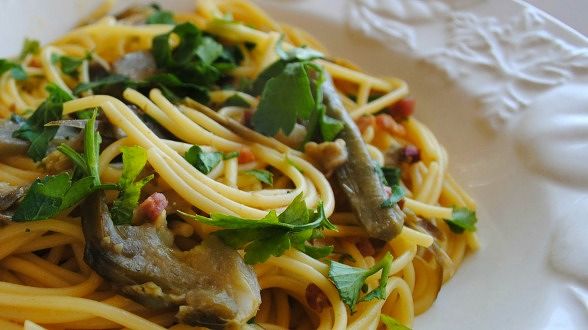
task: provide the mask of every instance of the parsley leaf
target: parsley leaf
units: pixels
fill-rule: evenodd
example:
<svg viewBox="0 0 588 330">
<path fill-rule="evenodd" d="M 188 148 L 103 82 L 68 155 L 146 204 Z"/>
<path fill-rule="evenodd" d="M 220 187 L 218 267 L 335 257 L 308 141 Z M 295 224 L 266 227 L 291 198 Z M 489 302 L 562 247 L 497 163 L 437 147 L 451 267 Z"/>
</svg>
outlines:
<svg viewBox="0 0 588 330">
<path fill-rule="evenodd" d="M 83 58 L 78 58 L 62 55 L 52 54 L 51 59 L 52 63 L 59 63 L 61 68 L 62 72 L 71 76 L 75 76 L 78 74 L 78 70 L 85 60 L 89 60 L 92 58 L 92 54 L 88 52 Z M 76 94 L 78 93 L 73 93 Z"/>
<path fill-rule="evenodd" d="M 385 200 L 384 200 L 380 206 L 382 208 L 389 208 L 393 207 L 404 197 L 405 193 L 404 189 L 400 185 L 400 180 L 401 172 L 399 168 L 380 167 L 379 165 L 375 164 L 374 170 L 375 170 L 383 185 L 390 187 L 390 196 Z"/>
<path fill-rule="evenodd" d="M 35 161 L 39 161 L 45 157 L 50 142 L 54 137 L 58 129 L 56 126 L 44 126 L 50 122 L 62 119 L 63 104 L 73 98 L 66 92 L 54 84 L 49 84 L 46 89 L 49 93 L 48 97 L 27 120 L 19 120 L 20 128 L 13 133 L 13 137 L 32 142 L 26 154 Z"/>
<path fill-rule="evenodd" d="M 305 142 L 314 137 L 318 131 L 323 141 L 332 141 L 343 128 L 344 124 L 340 121 L 327 116 L 323 100 L 322 85 L 325 79 L 322 67 L 312 62 L 313 59 L 322 58 L 322 54 L 314 50 L 306 48 L 294 48 L 288 51 L 284 51 L 279 43 L 276 50 L 280 58 L 261 73 L 253 83 L 252 92 L 255 96 L 261 94 L 261 99 L 257 110 L 252 119 L 253 128 L 264 135 L 273 136 L 281 129 L 286 135 L 290 134 L 295 124 L 299 122 L 308 128 Z"/>
<path fill-rule="evenodd" d="M 86 91 L 95 89 L 99 90 L 102 88 L 115 85 L 127 85 L 131 83 L 131 81 L 128 77 L 121 75 L 117 74 L 113 74 L 97 80 L 85 83 L 81 83 L 76 86 L 73 91 L 72 91 L 74 95 L 78 95 Z"/>
<path fill-rule="evenodd" d="M 230 97 L 226 99 L 223 105 L 223 107 L 229 106 L 233 106 L 249 108 L 251 105 L 242 97 L 239 94 L 235 93 Z"/>
<path fill-rule="evenodd" d="M 390 185 L 388 186 L 398 185 L 400 182 L 401 172 L 400 168 L 380 167 L 383 180 L 385 180 L 385 184 Z"/>
<path fill-rule="evenodd" d="M 138 181 L 136 179 L 143 169 L 147 162 L 147 153 L 145 149 L 139 146 L 121 147 L 123 162 L 122 176 L 119 181 L 118 186 L 120 192 L 118 197 L 114 202 L 110 211 L 114 225 L 132 224 L 133 213 L 137 206 L 140 196 L 141 190 L 149 181 L 153 179 L 154 175 L 150 175 Z"/>
<path fill-rule="evenodd" d="M 328 116 L 322 106 L 319 115 L 319 123 L 320 131 L 322 136 L 325 141 L 333 141 L 339 133 L 344 127 L 344 125 L 342 121 L 333 118 Z"/>
<path fill-rule="evenodd" d="M 152 53 L 159 70 L 166 73 L 174 75 L 180 81 L 185 84 L 197 85 L 201 88 L 208 88 L 212 86 L 229 70 L 235 67 L 239 59 L 237 56 L 229 52 L 227 47 L 225 47 L 209 36 L 204 35 L 196 26 L 190 23 L 184 23 L 175 26 L 173 30 L 168 33 L 156 36 L 153 40 Z M 208 102 L 208 97 L 207 93 L 197 93 L 193 95 L 186 95 L 203 102 Z M 172 34 L 176 35 L 180 40 L 176 48 L 172 49 L 170 42 L 170 38 Z"/>
<path fill-rule="evenodd" d="M 36 179 L 27 192 L 21 203 L 16 210 L 12 218 L 15 221 L 29 221 L 46 219 L 60 213 L 63 197 L 71 186 L 71 181 L 68 173 L 63 173 L 55 176 L 48 176 L 42 179 Z"/>
<path fill-rule="evenodd" d="M 168 73 L 161 73 L 150 77 L 148 81 L 143 84 L 146 85 L 159 87 L 166 98 L 173 102 L 177 102 L 182 98 L 188 96 L 199 100 L 208 99 L 208 93 L 207 89 L 196 84 L 188 83 L 182 81 L 175 75 Z"/>
<path fill-rule="evenodd" d="M 391 193 L 389 197 L 381 203 L 380 207 L 383 208 L 389 208 L 393 207 L 404 197 L 405 193 L 404 189 L 399 185 L 394 185 L 390 187 L 391 189 Z"/>
<path fill-rule="evenodd" d="M 0 59 L 0 75 L 4 74 L 5 72 L 10 71 L 14 79 L 19 80 L 24 80 L 28 77 L 26 72 L 21 65 L 15 62 L 5 59 Z"/>
<path fill-rule="evenodd" d="M 154 10 L 153 13 L 148 16 L 146 20 L 146 24 L 175 24 L 174 17 L 173 19 L 173 14 L 171 11 L 163 10 L 158 6 L 152 6 Z"/>
<path fill-rule="evenodd" d="M 76 95 L 91 89 L 98 93 L 109 94 L 119 94 L 127 87 L 135 88 L 143 92 L 158 87 L 167 98 L 176 103 L 186 96 L 206 104 L 209 100 L 208 90 L 212 87 L 242 60 L 242 54 L 237 46 L 224 46 L 211 37 L 205 34 L 194 25 L 190 23 L 177 24 L 172 31 L 153 37 L 151 51 L 157 67 L 157 74 L 140 81 L 135 81 L 124 75 L 114 74 L 86 83 L 81 83 L 72 91 Z M 163 11 L 154 7 L 159 14 L 152 16 L 153 21 L 165 18 Z M 172 47 L 172 35 L 177 38 L 177 46 Z M 74 62 L 61 65 L 68 68 L 76 66 Z"/>
<path fill-rule="evenodd" d="M 412 329 L 404 325 L 395 319 L 387 315 L 383 314 L 381 314 L 380 318 L 381 322 L 385 325 L 386 329 L 387 330 L 410 330 Z"/>
<path fill-rule="evenodd" d="M 307 119 L 315 107 L 313 96 L 310 87 L 310 81 L 304 65 L 300 63 L 292 63 L 287 65 L 281 73 L 268 81 L 264 88 L 258 108 L 252 119 L 252 124 L 257 131 L 268 136 L 274 136 L 281 129 L 286 136 L 291 133 L 295 125 L 297 118 L 302 118 Z"/>
<path fill-rule="evenodd" d="M 349 266 L 335 261 L 330 261 L 330 267 L 328 275 L 331 280 L 337 289 L 343 302 L 350 308 L 351 312 L 355 312 L 355 308 L 357 303 L 374 299 L 385 299 L 385 291 L 392 262 L 392 256 L 388 251 L 385 256 L 377 263 L 373 267 L 366 269 Z M 378 287 L 360 297 L 360 293 L 365 284 L 366 279 L 382 269 Z"/>
<path fill-rule="evenodd" d="M 201 147 L 197 146 L 193 146 L 185 153 L 184 157 L 187 161 L 197 169 L 204 174 L 210 173 L 220 162 L 223 158 L 223 154 L 219 152 L 205 152 Z"/>
<path fill-rule="evenodd" d="M 445 219 L 445 221 L 449 226 L 451 230 L 455 233 L 461 234 L 465 231 L 475 232 L 477 230 L 476 225 L 477 221 L 476 212 L 472 211 L 465 207 L 453 207 L 452 219 Z"/>
<path fill-rule="evenodd" d="M 26 38 L 23 44 L 23 45 L 19 58 L 20 61 L 24 60 L 29 54 L 38 54 L 40 50 L 40 43 L 38 40 Z"/>
<path fill-rule="evenodd" d="M 308 209 L 301 194 L 297 196 L 289 206 L 279 216 L 273 209 L 263 218 L 258 220 L 246 219 L 228 215 L 212 214 L 211 218 L 195 215 L 182 214 L 195 220 L 206 224 L 223 228 L 225 228 L 212 233 L 217 236 L 226 244 L 236 249 L 244 249 L 245 253 L 244 259 L 247 264 L 254 264 L 262 262 L 273 256 L 280 256 L 292 246 L 296 248 L 304 250 L 306 246 L 313 247 L 305 244 L 306 240 L 311 239 L 316 230 L 337 228 L 326 218 L 321 203 L 315 213 Z"/>
<path fill-rule="evenodd" d="M 223 46 L 210 37 L 203 37 L 201 43 L 196 49 L 196 53 L 203 63 L 207 65 L 211 64 L 219 58 L 223 53 Z"/>
<path fill-rule="evenodd" d="M 227 160 L 239 157 L 240 153 L 241 152 L 235 151 L 231 151 L 233 152 L 224 153 L 223 156 L 223 160 Z"/>
<path fill-rule="evenodd" d="M 254 169 L 250 170 L 247 170 L 243 172 L 243 173 L 254 176 L 256 179 L 263 183 L 265 183 L 269 185 L 273 185 L 273 173 L 270 172 L 266 170 L 260 169 Z"/>
<path fill-rule="evenodd" d="M 74 182 L 68 173 L 64 173 L 35 180 L 27 192 L 21 203 L 16 210 L 12 218 L 15 221 L 29 221 L 46 219 L 57 215 L 61 212 L 74 206 L 80 202 L 93 191 L 100 188 L 100 181 L 98 175 L 98 161 L 100 140 L 100 135 L 95 130 L 95 123 L 96 113 L 86 124 L 85 131 L 85 155 L 83 156 L 68 146 L 62 145 L 57 149 L 73 160 L 76 167 L 80 167 L 84 177 Z"/>
<path fill-rule="evenodd" d="M 26 38 L 23 44 L 23 47 L 19 56 L 16 62 L 6 59 L 0 59 L 0 75 L 4 74 L 5 72 L 9 71 L 15 80 L 23 81 L 27 79 L 28 75 L 20 63 L 30 54 L 37 54 L 40 49 L 40 44 L 38 40 L 30 39 Z"/>
<path fill-rule="evenodd" d="M 276 44 L 276 51 L 279 57 L 283 60 L 287 62 L 296 61 L 311 61 L 317 59 L 323 58 L 324 56 L 322 53 L 311 48 L 304 47 L 299 47 L 293 48 L 287 51 L 284 50 L 282 46 L 282 40 Z"/>
</svg>

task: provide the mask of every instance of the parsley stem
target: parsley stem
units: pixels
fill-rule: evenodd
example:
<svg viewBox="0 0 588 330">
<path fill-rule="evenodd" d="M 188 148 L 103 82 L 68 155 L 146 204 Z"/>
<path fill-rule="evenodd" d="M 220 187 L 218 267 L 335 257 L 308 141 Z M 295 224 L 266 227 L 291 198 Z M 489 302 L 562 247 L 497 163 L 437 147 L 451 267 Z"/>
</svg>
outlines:
<svg viewBox="0 0 588 330">
<path fill-rule="evenodd" d="M 95 123 L 97 115 L 97 111 L 95 109 L 91 119 L 87 121 L 85 129 L 85 142 L 84 140 L 85 154 L 87 159 L 88 169 L 90 176 L 93 177 L 95 186 L 100 186 L 99 167 L 98 159 L 99 155 L 99 150 L 101 139 L 99 133 L 95 131 Z"/>
</svg>

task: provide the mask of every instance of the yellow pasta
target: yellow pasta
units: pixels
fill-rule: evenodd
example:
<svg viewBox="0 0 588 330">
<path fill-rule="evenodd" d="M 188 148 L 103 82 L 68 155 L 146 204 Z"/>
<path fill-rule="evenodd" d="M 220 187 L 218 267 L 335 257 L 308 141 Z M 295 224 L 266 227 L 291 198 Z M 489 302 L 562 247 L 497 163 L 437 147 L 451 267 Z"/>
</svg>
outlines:
<svg viewBox="0 0 588 330">
<path fill-rule="evenodd" d="M 265 329 L 375 329 L 381 326 L 380 315 L 387 315 L 408 326 L 433 304 L 442 285 L 449 280 L 466 255 L 480 247 L 474 232 L 457 233 L 444 220 L 453 218 L 456 208 L 476 209 L 476 203 L 448 172 L 449 160 L 445 150 L 426 126 L 412 117 L 394 120 L 384 109 L 389 109 L 406 99 L 409 93 L 408 85 L 400 79 L 375 77 L 341 61 L 317 59 L 316 63 L 333 78 L 345 108 L 360 130 L 371 160 L 378 166 L 392 166 L 401 169 L 398 187 L 405 192 L 399 204 L 407 216 L 399 235 L 388 241 L 373 240 L 334 188 L 333 181 L 317 159 L 283 139 L 265 136 L 250 129 L 244 121 L 260 105 L 260 98 L 243 90 L 238 91 L 215 88 L 209 91 L 209 104 L 189 99 L 176 100 L 160 85 L 147 91 L 140 84 L 118 91 L 119 96 L 103 95 L 89 88 L 63 105 L 63 115 L 70 119 L 88 109 L 99 109 L 114 132 L 104 140 L 98 161 L 100 181 L 106 184 L 118 183 L 123 172 L 120 162 L 121 147 L 140 146 L 146 150 L 148 167 L 144 170 L 156 176 L 144 189 L 150 193 L 162 192 L 171 205 L 159 215 L 168 226 L 176 248 L 195 245 L 216 229 L 179 215 L 176 211 L 209 215 L 219 213 L 247 219 L 261 219 L 271 211 L 283 212 L 300 194 L 309 209 L 321 207 L 338 229 L 323 231 L 324 237 L 313 239 L 318 246 L 332 245 L 334 250 L 328 257 L 318 260 L 292 247 L 279 256 L 273 256 L 253 268 L 261 288 L 261 303 L 254 321 Z M 0 226 L 0 328 L 5 329 L 124 329 L 196 329 L 178 321 L 175 311 L 150 309 L 120 295 L 116 288 L 88 265 L 84 258 L 85 239 L 78 210 L 72 206 L 68 211 L 42 221 L 14 222 Z M 166 24 L 135 24 L 136 15 L 155 10 L 149 6 L 128 17 L 109 16 L 115 1 L 104 1 L 103 5 L 82 21 L 78 27 L 22 60 L 22 67 L 34 81 L 18 81 L 8 71 L 0 77 L 0 119 L 16 114 L 26 116 L 26 111 L 37 108 L 47 97 L 46 85 L 53 84 L 72 94 L 79 85 L 93 81 L 93 70 L 111 71 L 124 54 L 151 50 L 154 37 L 170 32 L 174 26 Z M 286 51 L 306 44 L 325 53 L 324 47 L 307 32 L 275 22 L 260 8 L 246 0 L 199 0 L 195 11 L 173 14 L 177 23 L 189 22 L 225 43 L 237 47 L 242 54 L 242 61 L 227 74 L 234 79 L 254 79 L 279 58 L 276 48 L 278 44 Z M 331 259 L 367 270 L 388 254 L 392 256 L 383 298 L 359 303 L 355 314 L 351 312 L 329 275 Z M 0 158 L 0 188 L 25 186 L 52 173 L 48 158 L 36 163 L 22 153 Z M 207 173 L 201 172 L 183 157 L 193 146 L 225 156 Z M 418 150 L 418 157 L 390 163 L 391 154 L 405 151 L 409 146 Z M 66 73 L 60 57 L 81 58 L 73 73 Z M 139 114 L 147 115 L 174 138 L 157 134 Z M 365 281 L 369 290 L 377 287 L 382 273 L 378 272 Z M 257 170 L 274 176 L 273 186 L 253 174 Z M 245 104 L 227 105 L 234 96 Z M 229 17 L 244 24 L 222 23 Z M 107 192 L 107 198 L 112 200 L 117 193 Z M 174 35 L 171 45 L 178 46 Z"/>
</svg>

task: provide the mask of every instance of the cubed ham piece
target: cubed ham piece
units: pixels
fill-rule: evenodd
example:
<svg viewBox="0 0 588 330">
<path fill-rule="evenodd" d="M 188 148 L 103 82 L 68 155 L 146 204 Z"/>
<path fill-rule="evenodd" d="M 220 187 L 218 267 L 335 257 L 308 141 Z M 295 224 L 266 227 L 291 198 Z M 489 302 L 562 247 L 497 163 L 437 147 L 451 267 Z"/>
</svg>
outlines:
<svg viewBox="0 0 588 330">
<path fill-rule="evenodd" d="M 146 217 L 149 221 L 154 222 L 160 215 L 165 209 L 168 205 L 168 201 L 162 193 L 158 192 L 154 193 L 142 202 L 139 207 L 139 212 Z"/>
</svg>

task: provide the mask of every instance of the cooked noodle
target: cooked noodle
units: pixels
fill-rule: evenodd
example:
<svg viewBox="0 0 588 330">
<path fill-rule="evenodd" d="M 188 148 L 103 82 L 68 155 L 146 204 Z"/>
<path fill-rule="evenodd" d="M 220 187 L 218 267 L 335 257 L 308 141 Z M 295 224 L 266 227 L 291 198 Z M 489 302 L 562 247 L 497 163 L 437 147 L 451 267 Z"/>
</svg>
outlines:
<svg viewBox="0 0 588 330">
<path fill-rule="evenodd" d="M 367 255 L 357 246 L 370 241 L 367 233 L 357 222 L 352 212 L 335 212 L 338 201 L 329 181 L 307 155 L 270 138 L 253 139 L 225 127 L 201 105 L 189 102 L 177 107 L 156 88 L 146 96 L 133 89 L 126 89 L 121 100 L 111 96 L 87 94 L 64 105 L 64 115 L 95 107 L 100 108 L 111 123 L 127 135 L 104 148 L 100 156 L 101 182 L 116 182 L 122 173 L 114 163 L 122 146 L 138 145 L 148 150 L 148 162 L 157 176 L 155 184 L 168 198 L 174 208 L 187 212 L 220 213 L 255 219 L 264 217 L 269 210 L 284 210 L 301 192 L 310 208 L 323 201 L 326 214 L 338 227 L 338 231 L 325 231 L 325 240 L 334 245 L 338 255 L 350 256 L 344 263 L 365 268 L 372 266 L 389 251 L 394 257 L 384 299 L 360 303 L 355 313 L 349 312 L 328 276 L 328 264 L 294 249 L 255 266 L 262 293 L 262 303 L 255 319 L 256 323 L 268 329 L 288 328 L 351 329 L 377 328 L 383 313 L 408 326 L 412 324 L 415 316 L 427 310 L 435 300 L 440 286 L 451 278 L 452 272 L 443 271 L 426 249 L 436 240 L 457 267 L 468 252 L 479 248 L 475 233 L 454 234 L 442 219 L 451 218 L 453 205 L 475 210 L 475 203 L 448 172 L 448 154 L 427 127 L 412 117 L 400 123 L 405 128 L 405 135 L 394 135 L 373 122 L 362 130 L 373 160 L 384 163 L 386 149 L 414 144 L 420 151 L 421 160 L 406 166 L 402 184 L 407 192 L 403 209 L 433 223 L 440 231 L 438 237 L 405 226 L 399 235 Z M 176 324 L 173 310 L 151 310 L 118 294 L 83 262 L 84 238 L 78 217 L 64 216 L 50 220 L 8 224 L 0 227 L 0 325 L 3 329 L 18 328 L 28 321 L 26 328 L 33 329 L 35 323 L 48 328 L 87 329 L 121 328 L 140 329 L 189 329 L 186 325 Z M 89 82 L 89 61 L 82 64 L 78 78 L 64 75 L 52 60 L 52 53 L 80 57 L 92 50 L 95 60 L 107 66 L 127 52 L 150 49 L 153 37 L 170 31 L 171 25 L 124 25 L 111 16 L 101 16 L 108 10 L 101 8 L 101 15 L 88 17 L 87 24 L 79 27 L 43 48 L 38 55 L 29 55 L 22 64 L 33 82 L 18 82 L 7 72 L 0 79 L 0 116 L 5 118 L 37 107 L 46 98 L 45 85 L 51 82 L 70 92 L 77 82 Z M 176 22 L 191 22 L 209 33 L 233 42 L 254 42 L 257 46 L 252 50 L 245 49 L 242 64 L 230 75 L 252 79 L 277 58 L 274 49 L 282 34 L 291 46 L 307 45 L 322 50 L 322 46 L 306 32 L 274 21 L 258 8 L 245 0 L 200 0 L 194 13 L 174 13 Z M 409 87 L 401 80 L 374 77 L 340 61 L 318 60 L 338 85 L 356 92 L 354 100 L 340 89 L 346 108 L 354 119 L 379 112 L 407 96 Z M 193 144 L 212 150 L 228 152 L 250 149 L 256 162 L 240 165 L 236 159 L 223 160 L 209 175 L 199 172 L 181 156 Z M 21 155 L 0 160 L 0 181 L 17 186 L 26 185 L 48 173 Z M 133 103 L 177 137 L 177 142 L 158 138 L 128 107 Z M 208 235 L 214 228 L 188 219 L 174 223 L 173 234 L 187 238 Z M 272 168 L 276 174 L 275 187 L 265 188 L 254 178 L 240 175 L 246 167 L 259 169 Z M 316 285 L 326 296 L 330 305 L 319 311 L 309 306 L 306 291 L 310 284 Z M 229 14 L 244 25 L 217 25 L 213 18 Z M 210 96 L 215 104 L 220 104 L 234 93 L 215 91 Z M 237 116 L 241 114 L 238 109 L 220 109 L 219 114 Z M 366 281 L 370 288 L 377 286 L 379 275 L 375 274 Z M 258 102 L 255 97 L 240 92 L 243 99 Z M 371 101 L 373 94 L 382 95 Z"/>
</svg>

